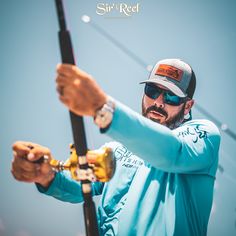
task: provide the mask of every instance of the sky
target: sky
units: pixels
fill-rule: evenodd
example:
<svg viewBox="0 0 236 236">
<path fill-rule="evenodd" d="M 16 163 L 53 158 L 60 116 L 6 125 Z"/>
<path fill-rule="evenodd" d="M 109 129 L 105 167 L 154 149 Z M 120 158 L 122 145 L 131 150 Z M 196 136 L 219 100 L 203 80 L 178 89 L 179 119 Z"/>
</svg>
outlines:
<svg viewBox="0 0 236 236">
<path fill-rule="evenodd" d="M 232 0 L 202 0 L 194 1 L 184 0 L 108 1 L 64 0 L 68 28 L 71 33 L 76 63 L 81 68 L 91 74 L 102 88 L 110 95 L 140 113 L 143 86 L 138 84 L 149 76 L 146 66 L 155 64 L 158 60 L 166 58 L 181 58 L 190 64 L 194 70 L 197 78 L 197 87 L 195 95 L 195 102 L 227 126 L 236 133 L 235 89 L 236 85 L 235 74 L 236 62 L 235 58 L 236 48 L 236 2 Z M 72 141 L 68 110 L 59 102 L 55 87 L 56 66 L 60 61 L 58 38 L 58 25 L 54 0 L 0 0 L 0 66 L 1 70 L 0 99 L 1 114 L 0 119 L 0 236 L 36 236 L 43 235 L 60 236 L 65 235 L 80 236 L 85 235 L 82 206 L 78 204 L 64 203 L 39 193 L 34 185 L 18 182 L 11 176 L 12 144 L 18 140 L 32 141 L 49 147 L 56 159 L 63 160 L 69 158 L 69 145 Z M 213 206 L 207 235 L 213 236 L 228 235 L 236 235 L 236 142 L 222 131 L 222 139 L 220 151 L 220 169 L 217 173 Z M 87 140 L 90 149 L 97 149 L 105 142 L 111 141 L 108 137 L 99 133 L 91 118 L 85 117 Z M 134 7 L 133 12 L 126 14 L 117 10 L 105 11 L 104 6 L 110 7 L 121 3 Z M 193 109 L 193 118 L 208 118 L 197 110 Z M 89 15 L 92 21 L 86 24 L 80 19 L 84 15 Z M 139 58 L 143 63 L 139 63 L 134 58 Z M 99 202 L 99 197 L 94 200 Z"/>
</svg>

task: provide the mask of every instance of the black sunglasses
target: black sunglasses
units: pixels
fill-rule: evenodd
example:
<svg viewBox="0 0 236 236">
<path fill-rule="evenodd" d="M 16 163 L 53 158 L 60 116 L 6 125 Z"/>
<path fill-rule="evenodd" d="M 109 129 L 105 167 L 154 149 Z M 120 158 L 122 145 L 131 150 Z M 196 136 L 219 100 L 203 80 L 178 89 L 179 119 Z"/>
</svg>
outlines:
<svg viewBox="0 0 236 236">
<path fill-rule="evenodd" d="M 163 92 L 163 99 L 166 104 L 174 106 L 178 106 L 187 100 L 189 99 L 186 97 L 183 98 L 176 95 L 170 91 L 163 89 L 162 89 L 151 83 L 146 83 L 145 86 L 144 91 L 147 96 L 152 99 L 157 99 Z"/>
</svg>

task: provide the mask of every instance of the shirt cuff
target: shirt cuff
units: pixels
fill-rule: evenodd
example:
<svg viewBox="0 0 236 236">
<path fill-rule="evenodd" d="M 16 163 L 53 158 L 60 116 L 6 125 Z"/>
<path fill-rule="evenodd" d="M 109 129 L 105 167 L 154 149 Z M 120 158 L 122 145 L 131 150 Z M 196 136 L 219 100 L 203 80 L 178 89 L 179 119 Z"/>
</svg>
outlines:
<svg viewBox="0 0 236 236">
<path fill-rule="evenodd" d="M 36 183 L 36 186 L 39 192 L 42 193 L 49 195 L 51 194 L 49 193 L 52 193 L 54 188 L 55 188 L 56 185 L 57 187 L 59 177 L 58 173 L 55 173 L 55 174 L 54 178 L 50 184 L 47 188 L 44 187 L 38 183 Z"/>
</svg>

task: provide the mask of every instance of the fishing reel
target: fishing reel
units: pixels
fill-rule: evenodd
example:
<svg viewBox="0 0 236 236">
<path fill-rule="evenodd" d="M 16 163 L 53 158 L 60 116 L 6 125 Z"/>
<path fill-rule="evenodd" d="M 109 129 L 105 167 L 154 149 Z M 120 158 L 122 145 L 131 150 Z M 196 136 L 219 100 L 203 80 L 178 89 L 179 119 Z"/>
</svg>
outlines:
<svg viewBox="0 0 236 236">
<path fill-rule="evenodd" d="M 88 150 L 86 156 L 78 157 L 75 148 L 72 143 L 70 146 L 70 157 L 65 161 L 60 161 L 52 158 L 49 162 L 47 155 L 46 157 L 45 155 L 41 161 L 48 162 L 48 160 L 50 165 L 54 171 L 59 172 L 66 170 L 70 171 L 71 176 L 74 180 L 79 181 L 87 180 L 91 182 L 97 182 L 95 181 L 103 182 L 107 182 L 111 179 L 115 172 L 115 161 L 113 155 L 112 149 L 108 147 L 104 147 L 100 149 L 96 150 Z M 81 168 L 84 164 L 86 162 L 86 168 Z"/>
</svg>

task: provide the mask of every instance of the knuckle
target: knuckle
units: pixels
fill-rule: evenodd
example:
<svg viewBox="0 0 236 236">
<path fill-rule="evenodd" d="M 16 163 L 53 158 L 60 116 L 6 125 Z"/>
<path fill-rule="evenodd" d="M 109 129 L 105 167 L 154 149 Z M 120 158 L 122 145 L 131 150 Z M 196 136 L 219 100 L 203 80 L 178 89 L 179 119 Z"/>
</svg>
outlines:
<svg viewBox="0 0 236 236">
<path fill-rule="evenodd" d="M 77 73 L 79 72 L 77 66 L 73 65 L 72 64 L 70 68 L 72 72 Z"/>
<path fill-rule="evenodd" d="M 93 81 L 93 76 L 91 74 L 87 74 L 87 79 L 91 81 Z"/>
<path fill-rule="evenodd" d="M 81 84 L 81 83 L 80 79 L 76 78 L 75 78 L 73 82 L 76 87 L 79 88 Z"/>
<path fill-rule="evenodd" d="M 15 179 L 20 181 L 22 179 L 15 173 L 13 172 L 15 171 L 11 171 L 12 175 L 14 178 Z"/>
<path fill-rule="evenodd" d="M 12 144 L 12 149 L 14 150 L 18 148 L 20 141 L 17 141 Z"/>
<path fill-rule="evenodd" d="M 50 154 L 50 149 L 46 147 L 45 150 L 45 154 Z"/>
<path fill-rule="evenodd" d="M 63 66 L 62 64 L 58 64 L 56 68 L 56 71 L 59 72 L 60 72 Z"/>
</svg>

